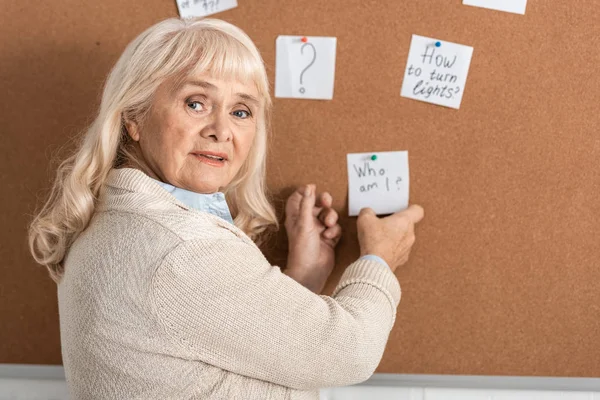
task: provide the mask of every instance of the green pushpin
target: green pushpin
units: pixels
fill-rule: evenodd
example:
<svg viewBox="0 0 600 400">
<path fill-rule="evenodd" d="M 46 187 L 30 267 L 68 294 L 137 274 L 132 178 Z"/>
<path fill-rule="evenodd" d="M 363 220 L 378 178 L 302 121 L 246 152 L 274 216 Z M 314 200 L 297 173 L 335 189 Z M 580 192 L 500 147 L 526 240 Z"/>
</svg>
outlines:
<svg viewBox="0 0 600 400">
<path fill-rule="evenodd" d="M 377 156 L 376 155 L 372 155 L 371 158 L 371 160 L 375 161 L 377 158 Z"/>
</svg>

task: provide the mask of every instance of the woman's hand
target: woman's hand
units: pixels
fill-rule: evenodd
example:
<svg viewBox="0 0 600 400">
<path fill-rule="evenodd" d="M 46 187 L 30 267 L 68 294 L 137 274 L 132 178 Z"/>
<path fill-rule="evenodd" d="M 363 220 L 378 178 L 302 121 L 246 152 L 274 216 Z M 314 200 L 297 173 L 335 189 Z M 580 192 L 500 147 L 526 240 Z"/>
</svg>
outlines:
<svg viewBox="0 0 600 400">
<path fill-rule="evenodd" d="M 407 209 L 382 218 L 377 217 L 374 211 L 369 208 L 364 208 L 360 211 L 357 222 L 358 238 L 362 256 L 369 254 L 378 256 L 385 260 L 393 272 L 400 266 L 407 262 L 412 246 L 415 242 L 414 225 L 421 221 L 424 215 L 424 211 L 422 207 L 417 205 L 411 205 Z"/>
<path fill-rule="evenodd" d="M 288 237 L 288 245 L 289 251 L 287 269 L 283 272 L 315 293 L 320 293 L 333 269 L 335 262 L 334 250 L 341 236 L 341 226 L 337 223 L 339 214 L 331 207 L 333 199 L 330 194 L 326 192 L 316 195 L 316 186 L 311 184 L 298 188 L 288 199 L 286 205 L 286 215 L 285 226 Z"/>
</svg>

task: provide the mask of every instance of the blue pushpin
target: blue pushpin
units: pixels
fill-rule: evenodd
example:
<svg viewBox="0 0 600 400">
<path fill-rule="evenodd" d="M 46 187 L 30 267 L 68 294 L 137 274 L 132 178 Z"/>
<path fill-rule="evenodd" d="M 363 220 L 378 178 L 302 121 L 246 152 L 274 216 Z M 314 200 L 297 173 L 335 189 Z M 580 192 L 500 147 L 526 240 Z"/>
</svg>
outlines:
<svg viewBox="0 0 600 400">
<path fill-rule="evenodd" d="M 435 44 L 436 47 L 440 47 L 441 46 L 441 42 L 439 41 L 438 40 Z"/>
<path fill-rule="evenodd" d="M 377 156 L 376 155 L 372 155 L 371 158 L 371 160 L 375 161 L 377 158 Z"/>
</svg>

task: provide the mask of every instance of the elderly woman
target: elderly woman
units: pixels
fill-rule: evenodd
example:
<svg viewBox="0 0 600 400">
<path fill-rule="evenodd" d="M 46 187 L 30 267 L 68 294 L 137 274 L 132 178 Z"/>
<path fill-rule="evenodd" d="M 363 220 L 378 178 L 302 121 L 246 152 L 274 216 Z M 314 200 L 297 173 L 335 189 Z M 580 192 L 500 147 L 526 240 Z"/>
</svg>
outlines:
<svg viewBox="0 0 600 400">
<path fill-rule="evenodd" d="M 366 381 L 380 362 L 399 302 L 400 288 L 393 271 L 406 261 L 414 239 L 413 227 L 422 217 L 422 209 L 417 206 L 382 219 L 366 208 L 357 219 L 361 258 L 347 268 L 332 296 L 319 295 L 334 265 L 334 250 L 341 233 L 329 193 L 316 194 L 314 184 L 301 187 L 287 201 L 285 226 L 289 239 L 289 258 L 285 272 L 269 264 L 256 245 L 268 230 L 277 227 L 276 215 L 265 193 L 265 156 L 271 103 L 266 72 L 257 48 L 241 30 L 223 21 L 166 19 L 145 31 L 128 46 L 108 77 L 98 115 L 86 133 L 76 153 L 61 164 L 50 197 L 30 227 L 30 248 L 36 260 L 47 267 L 58 286 L 62 354 L 68 383 L 73 399 L 317 399 L 319 388 Z"/>
</svg>

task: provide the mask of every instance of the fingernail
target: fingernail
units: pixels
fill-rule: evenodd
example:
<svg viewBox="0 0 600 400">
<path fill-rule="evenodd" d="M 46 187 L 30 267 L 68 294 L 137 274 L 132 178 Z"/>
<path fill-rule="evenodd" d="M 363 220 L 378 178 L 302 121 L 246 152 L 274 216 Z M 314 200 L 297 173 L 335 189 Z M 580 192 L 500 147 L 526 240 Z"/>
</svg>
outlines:
<svg viewBox="0 0 600 400">
<path fill-rule="evenodd" d="M 310 186 L 307 185 L 304 192 L 304 196 L 306 197 L 310 196 L 310 191 L 311 193 Z"/>
</svg>

